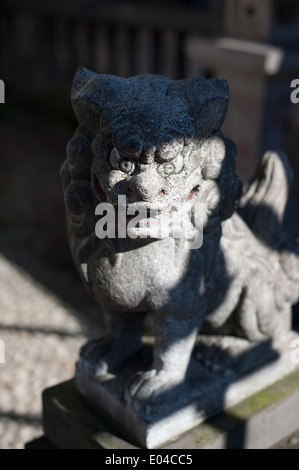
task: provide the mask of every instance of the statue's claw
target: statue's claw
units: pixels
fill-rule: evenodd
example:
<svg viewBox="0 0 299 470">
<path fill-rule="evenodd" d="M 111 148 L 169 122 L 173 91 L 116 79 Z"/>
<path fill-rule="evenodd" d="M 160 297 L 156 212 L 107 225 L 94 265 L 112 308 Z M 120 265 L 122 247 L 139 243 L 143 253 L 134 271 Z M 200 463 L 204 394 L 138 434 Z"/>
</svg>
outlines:
<svg viewBox="0 0 299 470">
<path fill-rule="evenodd" d="M 81 348 L 79 361 L 79 365 L 84 369 L 87 374 L 95 377 L 99 377 L 106 374 L 111 367 L 109 363 L 109 343 L 100 339 L 101 340 L 94 340 L 87 343 Z"/>
<path fill-rule="evenodd" d="M 164 401 L 167 401 L 167 395 L 177 384 L 172 381 L 169 373 L 162 370 L 158 371 L 157 369 L 151 369 L 144 372 L 139 372 L 134 375 L 127 385 L 125 392 L 125 400 L 129 406 L 135 410 L 139 415 L 147 418 L 151 415 L 155 415 L 163 405 Z"/>
</svg>

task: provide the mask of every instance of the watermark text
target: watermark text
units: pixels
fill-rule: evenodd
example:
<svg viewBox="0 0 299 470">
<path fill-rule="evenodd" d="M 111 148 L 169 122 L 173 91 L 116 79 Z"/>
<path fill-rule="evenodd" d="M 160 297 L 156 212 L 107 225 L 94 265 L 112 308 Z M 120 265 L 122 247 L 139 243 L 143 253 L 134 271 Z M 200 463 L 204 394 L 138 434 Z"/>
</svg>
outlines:
<svg viewBox="0 0 299 470">
<path fill-rule="evenodd" d="M 299 79 L 293 79 L 291 83 L 291 88 L 294 88 L 290 96 L 291 101 L 293 104 L 297 104 L 299 101 Z"/>
<path fill-rule="evenodd" d="M 1 104 L 5 103 L 5 86 L 4 81 L 0 79 L 0 104 L 3 103 Z"/>
<path fill-rule="evenodd" d="M 0 339 L 0 364 L 4 364 L 5 362 L 5 348 L 4 341 Z"/>
<path fill-rule="evenodd" d="M 126 204 L 126 196 L 119 195 L 117 207 L 107 202 L 101 203 L 96 206 L 95 215 L 101 216 L 95 227 L 95 233 L 97 237 L 101 239 L 108 238 L 132 238 L 130 239 L 143 238 L 161 239 L 170 238 L 180 238 L 184 239 L 184 247 L 188 249 L 197 249 L 201 247 L 203 242 L 203 224 L 205 209 L 205 205 L 201 203 L 192 204 L 188 202 L 181 203 L 169 209 L 157 209 L 157 207 L 146 205 L 140 203 Z"/>
</svg>

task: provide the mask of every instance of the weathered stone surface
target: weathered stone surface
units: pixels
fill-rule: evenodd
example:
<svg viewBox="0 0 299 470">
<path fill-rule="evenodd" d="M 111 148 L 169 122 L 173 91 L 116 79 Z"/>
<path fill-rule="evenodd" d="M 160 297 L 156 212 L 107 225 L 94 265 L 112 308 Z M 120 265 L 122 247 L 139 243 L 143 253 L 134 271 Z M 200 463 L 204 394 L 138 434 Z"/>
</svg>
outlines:
<svg viewBox="0 0 299 470">
<path fill-rule="evenodd" d="M 182 401 L 195 395 L 195 400 L 202 401 L 201 388 L 205 374 L 202 369 L 188 379 L 191 356 L 199 332 L 234 336 L 231 356 L 242 341 L 255 345 L 269 341 L 274 351 L 290 340 L 291 305 L 299 300 L 299 246 L 284 230 L 282 222 L 292 174 L 284 153 L 267 152 L 262 159 L 255 178 L 241 196 L 241 183 L 235 172 L 235 146 L 220 132 L 228 102 L 228 87 L 223 79 L 206 80 L 201 78 L 174 82 L 162 76 L 144 75 L 127 79 L 106 75 L 98 75 L 85 69 L 79 69 L 74 80 L 71 100 L 80 126 L 67 148 L 68 158 L 62 169 L 70 244 L 74 260 L 85 284 L 106 314 L 109 333 L 107 340 L 87 343 L 81 350 L 76 379 L 77 387 L 100 407 L 102 402 L 113 420 L 117 408 L 121 422 L 126 415 L 134 420 L 134 436 L 140 432 L 142 444 L 152 446 L 168 440 L 175 427 L 176 432 L 184 431 L 198 422 L 198 415 L 190 409 L 168 425 L 179 394 Z M 126 368 L 126 362 L 143 349 L 141 341 L 144 318 L 149 312 L 152 316 L 155 341 L 149 361 Z M 167 423 L 156 440 L 149 440 L 142 420 L 153 421 L 157 413 L 160 418 L 167 415 Z M 107 406 L 109 394 L 103 384 L 117 374 L 121 378 L 117 398 Z M 239 357 L 236 378 L 254 368 L 254 353 Z M 132 217 L 125 216 L 122 227 L 120 213 L 127 208 L 146 212 L 132 228 Z M 168 223 L 169 235 L 157 233 L 153 227 L 169 213 L 176 216 Z M 215 392 L 215 409 L 219 409 L 215 383 L 219 378 L 214 370 L 209 389 Z M 190 241 L 194 235 L 197 241 L 203 234 L 203 243 L 194 248 Z M 214 407 L 210 404 L 203 409 L 210 415 Z M 262 347 L 262 363 L 269 358 Z M 124 227 L 126 232 L 123 238 L 118 235 Z M 210 347 L 202 353 L 209 358 Z M 117 207 L 120 196 L 126 201 Z M 216 356 L 212 355 L 210 362 L 215 364 Z M 223 358 L 219 361 L 222 367 L 227 359 Z M 100 236 L 95 228 L 100 223 Z M 196 217 L 201 210 L 200 224 Z M 103 216 L 98 222 L 95 213 Z"/>
<path fill-rule="evenodd" d="M 150 363 L 150 351 L 139 354 L 121 368 L 116 375 L 108 374 L 100 380 L 89 376 L 85 371 L 80 362 L 77 364 L 76 379 L 77 388 L 96 410 L 134 443 L 139 446 L 149 448 L 160 447 L 203 421 L 208 417 L 213 416 L 262 390 L 298 368 L 290 359 L 290 342 L 295 339 L 299 342 L 299 335 L 291 332 L 284 344 L 273 348 L 271 341 L 253 344 L 243 339 L 232 338 L 228 336 L 210 337 L 199 336 L 198 344 L 194 351 L 185 380 L 177 386 L 156 394 L 151 401 L 147 400 L 143 413 L 127 406 L 124 397 L 129 376 L 138 371 L 146 369 Z"/>
<path fill-rule="evenodd" d="M 174 449 L 265 449 L 275 445 L 279 448 L 284 448 L 277 442 L 299 429 L 298 414 L 293 411 L 298 409 L 299 397 L 299 375 L 297 371 L 238 404 L 229 408 L 215 417 L 208 420 L 185 433 L 180 437 L 162 447 L 169 450 Z M 44 411 L 44 424 L 46 437 L 59 448 L 66 449 L 120 449 L 130 450 L 136 448 L 128 438 L 120 434 L 119 430 L 105 422 L 101 416 L 93 412 L 86 402 L 79 396 L 73 381 L 68 381 L 45 390 L 43 397 Z"/>
</svg>

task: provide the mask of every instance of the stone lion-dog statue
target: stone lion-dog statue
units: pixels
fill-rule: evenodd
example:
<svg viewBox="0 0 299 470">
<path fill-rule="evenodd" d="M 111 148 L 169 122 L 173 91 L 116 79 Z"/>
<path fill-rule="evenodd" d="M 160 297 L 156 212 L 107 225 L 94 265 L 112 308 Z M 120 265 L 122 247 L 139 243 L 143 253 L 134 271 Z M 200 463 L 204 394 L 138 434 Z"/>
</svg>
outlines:
<svg viewBox="0 0 299 470">
<path fill-rule="evenodd" d="M 291 308 L 299 299 L 299 250 L 297 242 L 290 237 L 283 226 L 283 217 L 292 176 L 287 159 L 282 152 L 269 151 L 262 157 L 253 180 L 244 191 L 235 170 L 236 146 L 220 132 L 230 99 L 226 80 L 197 78 L 175 81 L 159 75 L 141 75 L 126 79 L 111 75 L 101 75 L 80 67 L 76 74 L 71 93 L 72 104 L 79 125 L 67 148 L 67 159 L 61 168 L 70 246 L 75 264 L 89 292 L 99 303 L 107 321 L 108 338 L 90 341 L 81 350 L 79 363 L 87 374 L 99 380 L 106 374 L 115 372 L 142 348 L 143 325 L 146 314 L 152 315 L 154 340 L 152 366 L 128 378 L 126 394 L 136 406 L 158 393 L 175 386 L 184 380 L 192 352 L 199 333 L 233 335 L 258 343 L 268 338 L 277 340 L 290 330 Z M 115 208 L 115 223 L 117 228 L 118 196 L 126 196 L 126 207 L 146 209 L 145 216 L 139 220 L 139 237 L 98 237 L 94 231 L 98 218 L 94 209 L 100 204 L 109 204 Z M 203 207 L 201 231 L 204 240 L 198 249 L 186 249 L 186 235 L 162 237 L 153 234 L 154 222 L 170 211 L 188 219 L 195 232 L 200 229 L 194 223 L 197 207 Z M 177 209 L 187 202 L 191 210 L 185 214 Z M 125 223 L 129 224 L 132 216 L 126 216 Z M 155 209 L 154 216 L 147 209 Z"/>
</svg>

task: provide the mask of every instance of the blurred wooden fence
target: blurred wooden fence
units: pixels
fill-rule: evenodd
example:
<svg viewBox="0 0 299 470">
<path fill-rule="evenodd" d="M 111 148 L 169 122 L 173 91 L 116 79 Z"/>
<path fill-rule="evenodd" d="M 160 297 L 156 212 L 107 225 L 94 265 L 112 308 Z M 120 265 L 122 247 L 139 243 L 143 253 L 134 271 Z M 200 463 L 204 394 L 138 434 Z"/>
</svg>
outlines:
<svg viewBox="0 0 299 470">
<path fill-rule="evenodd" d="M 144 2 L 135 3 L 88 0 L 2 0 L 0 8 L 1 31 L 0 52 L 0 77 L 6 82 L 8 95 L 28 97 L 46 93 L 50 96 L 54 89 L 66 90 L 78 66 L 85 66 L 100 73 L 111 73 L 126 77 L 143 73 L 158 73 L 175 79 L 184 78 L 190 74 L 188 62 L 183 53 L 183 45 L 186 34 L 199 33 L 206 37 L 221 32 L 223 2 L 212 0 L 204 7 L 182 7 L 173 2 L 169 4 Z"/>
</svg>

